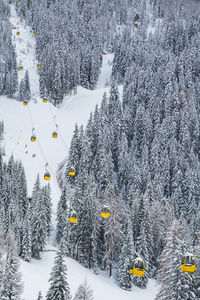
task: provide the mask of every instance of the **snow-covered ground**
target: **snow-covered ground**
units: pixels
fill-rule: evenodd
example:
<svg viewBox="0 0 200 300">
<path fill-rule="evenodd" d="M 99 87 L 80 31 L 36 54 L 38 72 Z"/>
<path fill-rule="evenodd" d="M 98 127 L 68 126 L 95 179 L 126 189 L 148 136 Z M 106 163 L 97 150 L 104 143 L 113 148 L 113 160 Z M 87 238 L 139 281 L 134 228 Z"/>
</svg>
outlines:
<svg viewBox="0 0 200 300">
<path fill-rule="evenodd" d="M 96 104 L 100 104 L 105 91 L 109 94 L 109 87 L 105 88 L 106 78 L 108 81 L 111 74 L 111 65 L 114 54 L 103 55 L 103 64 L 96 91 L 90 91 L 78 86 L 77 95 L 66 96 L 60 108 L 55 107 L 49 103 L 43 103 L 39 95 L 39 79 L 38 74 L 39 70 L 36 68 L 37 62 L 35 58 L 35 39 L 29 27 L 25 25 L 25 22 L 16 17 L 16 13 L 13 5 L 11 5 L 12 11 L 10 20 L 13 26 L 13 41 L 16 45 L 17 59 L 18 67 L 21 63 L 24 71 L 19 71 L 19 81 L 24 77 L 26 69 L 29 71 L 32 99 L 27 106 L 23 106 L 23 103 L 3 96 L 0 97 L 0 120 L 4 121 L 5 129 L 4 142 L 6 156 L 4 158 L 7 162 L 13 152 L 15 160 L 21 160 L 24 166 L 26 174 L 28 186 L 28 193 L 30 196 L 38 173 L 39 173 L 42 185 L 47 183 L 42 179 L 45 171 L 45 165 L 48 163 L 47 169 L 51 172 L 51 181 L 53 211 L 56 212 L 56 207 L 61 193 L 56 181 L 56 171 L 59 164 L 67 157 L 69 148 L 75 125 L 86 125 L 91 111 L 94 111 Z M 155 280 L 150 280 L 147 289 L 142 290 L 134 286 L 131 292 L 124 291 L 117 286 L 114 278 L 110 278 L 103 272 L 99 275 L 94 275 L 92 271 L 84 268 L 74 260 L 66 257 L 66 262 L 68 269 L 68 281 L 73 297 L 78 287 L 86 278 L 94 293 L 94 300 L 101 300 L 107 299 L 112 300 L 127 300 L 131 299 L 144 300 L 154 300 L 158 289 Z M 23 298 L 26 300 L 35 300 L 40 289 L 44 297 L 49 286 L 48 280 L 53 263 L 55 252 L 44 252 L 40 261 L 32 260 L 30 264 L 21 260 L 21 270 L 23 275 L 24 289 Z M 58 139 L 52 139 L 52 132 L 56 130 L 56 125 L 58 125 Z M 30 142 L 33 127 L 37 138 L 36 142 Z M 16 31 L 20 31 L 20 37 L 16 36 Z M 48 245 L 48 249 L 56 249 L 52 246 Z M 119 87 L 120 94 L 122 94 L 122 86 Z M 55 223 L 55 216 L 53 215 L 53 223 Z"/>
<path fill-rule="evenodd" d="M 65 259 L 68 270 L 67 280 L 70 287 L 71 293 L 74 297 L 76 291 L 79 285 L 83 283 L 86 277 L 88 283 L 93 290 L 94 296 L 94 300 L 151 300 L 155 299 L 155 297 L 158 287 L 156 284 L 155 280 L 150 279 L 148 285 L 147 289 L 141 289 L 133 285 L 132 291 L 126 291 L 117 286 L 114 278 L 108 278 L 107 274 L 102 272 L 98 275 L 95 275 L 92 270 L 89 270 L 83 267 L 77 262 L 69 258 Z M 23 297 L 27 300 L 35 300 L 40 289 L 44 297 L 49 286 L 48 280 L 52 268 L 55 254 L 55 252 L 47 252 L 42 255 L 42 260 L 32 260 L 31 263 L 21 262 L 21 269 L 23 273 L 23 278 L 25 285 Z"/>
</svg>

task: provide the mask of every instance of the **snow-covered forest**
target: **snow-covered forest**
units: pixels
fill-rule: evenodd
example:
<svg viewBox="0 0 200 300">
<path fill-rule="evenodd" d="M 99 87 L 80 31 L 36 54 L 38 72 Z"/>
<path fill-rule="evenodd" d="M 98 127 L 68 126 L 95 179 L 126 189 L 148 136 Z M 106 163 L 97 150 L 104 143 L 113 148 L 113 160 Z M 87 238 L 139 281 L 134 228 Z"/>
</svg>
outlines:
<svg viewBox="0 0 200 300">
<path fill-rule="evenodd" d="M 56 300 L 72 299 L 65 261 L 66 256 L 100 276 L 114 277 L 116 285 L 130 293 L 137 286 L 141 291 L 148 288 L 149 280 L 153 278 L 159 285 L 154 300 L 199 299 L 200 281 L 200 78 L 200 2 L 193 0 L 42 0 L 0 0 L 0 98 L 5 97 L 28 105 L 37 98 L 32 92 L 31 69 L 24 71 L 23 76 L 18 73 L 26 64 L 20 59 L 13 32 L 19 30 L 10 22 L 11 10 L 31 33 L 34 43 L 38 72 L 38 98 L 46 99 L 52 107 L 61 108 L 67 96 L 77 95 L 80 86 L 89 92 L 97 90 L 103 63 L 103 56 L 112 52 L 111 76 L 105 80 L 105 89 L 101 101 L 90 114 L 86 126 L 78 124 L 78 117 L 75 125 L 66 160 L 58 174 L 58 184 L 62 191 L 56 205 L 56 219 L 52 220 L 51 180 L 44 186 L 38 173 L 30 198 L 23 161 L 15 160 L 14 155 L 4 160 L 6 153 L 5 137 L 7 132 L 5 115 L 0 115 L 0 299 L 22 300 L 23 283 L 19 264 L 22 260 L 30 264 L 32 260 L 41 260 L 49 244 L 57 251 L 49 278 L 49 287 L 45 296 L 38 291 L 37 299 Z M 73 299 L 97 299 L 86 279 L 78 288 Z M 144 276 L 132 276 L 130 270 L 137 256 L 145 264 Z M 187 257 L 196 259 L 196 272 L 182 271 L 183 260 Z M 70 210 L 76 212 L 78 221 L 72 225 L 68 220 Z M 103 218 L 100 213 L 105 204 L 109 207 L 111 217 Z M 68 173 L 73 166 L 75 171 L 75 177 Z M 99 299 L 107 299 L 104 295 Z"/>
</svg>

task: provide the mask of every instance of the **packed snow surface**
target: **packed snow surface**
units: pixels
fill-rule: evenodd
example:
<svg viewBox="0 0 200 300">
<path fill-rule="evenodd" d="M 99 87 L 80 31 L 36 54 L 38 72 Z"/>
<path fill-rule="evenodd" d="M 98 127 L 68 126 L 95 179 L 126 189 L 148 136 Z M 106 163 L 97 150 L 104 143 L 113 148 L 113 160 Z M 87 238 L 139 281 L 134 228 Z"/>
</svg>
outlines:
<svg viewBox="0 0 200 300">
<path fill-rule="evenodd" d="M 111 73 L 111 65 L 113 58 L 113 54 L 104 55 L 102 68 L 96 90 L 92 91 L 79 87 L 76 95 L 66 95 L 62 104 L 59 108 L 49 103 L 43 103 L 39 95 L 39 71 L 36 66 L 37 62 L 35 58 L 35 39 L 30 28 L 26 25 L 24 20 L 20 21 L 17 17 L 13 5 L 11 5 L 11 16 L 10 20 L 13 27 L 13 43 L 16 44 L 17 60 L 18 66 L 23 65 L 23 71 L 19 71 L 19 82 L 24 76 L 27 69 L 29 73 L 32 98 L 27 107 L 22 102 L 2 96 L 0 98 L 0 121 L 4 120 L 5 129 L 4 140 L 2 144 L 5 148 L 5 153 L 4 160 L 8 161 L 12 153 L 15 160 L 21 160 L 24 166 L 26 174 L 28 187 L 28 195 L 31 196 L 32 190 L 38 173 L 42 184 L 47 184 L 43 179 L 46 164 L 51 176 L 50 185 L 51 183 L 53 210 L 55 215 L 57 204 L 61 192 L 58 186 L 56 178 L 56 172 L 59 165 L 68 155 L 71 140 L 76 122 L 79 126 L 83 125 L 86 126 L 90 113 L 94 111 L 96 104 L 100 105 L 104 91 L 109 95 L 109 87 L 104 88 L 107 81 L 108 83 Z M 100 272 L 100 275 L 95 275 L 92 270 L 88 270 L 72 259 L 68 258 L 65 259 L 68 270 L 68 276 L 67 278 L 73 297 L 79 285 L 86 279 L 93 290 L 95 300 L 102 300 L 106 299 L 113 300 L 130 300 L 134 299 L 141 300 L 154 300 L 158 289 L 155 280 L 150 279 L 148 285 L 147 289 L 142 290 L 134 286 L 131 292 L 125 291 L 119 288 L 113 277 L 109 278 L 105 272 Z M 47 251 L 42 254 L 42 260 L 34 260 L 33 258 L 29 264 L 21 260 L 21 269 L 23 276 L 24 288 L 24 292 L 22 296 L 24 300 L 35 300 L 40 290 L 44 298 L 49 287 L 48 281 L 55 256 L 55 251 Z M 36 135 L 36 142 L 31 142 L 30 140 L 33 130 Z M 58 129 L 58 139 L 52 138 L 52 132 Z M 49 244 L 47 249 L 52 250 L 57 250 Z M 122 87 L 119 87 L 120 96 L 122 96 Z M 55 216 L 52 214 L 53 223 L 55 226 Z M 16 31 L 20 31 L 20 37 L 16 36 Z"/>
</svg>

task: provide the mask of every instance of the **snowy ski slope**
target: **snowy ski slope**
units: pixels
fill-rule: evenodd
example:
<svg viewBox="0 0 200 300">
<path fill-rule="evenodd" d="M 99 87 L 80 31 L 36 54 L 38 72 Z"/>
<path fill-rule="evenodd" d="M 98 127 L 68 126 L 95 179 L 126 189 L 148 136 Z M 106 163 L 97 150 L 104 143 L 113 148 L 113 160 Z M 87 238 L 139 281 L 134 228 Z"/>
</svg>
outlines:
<svg viewBox="0 0 200 300">
<path fill-rule="evenodd" d="M 24 76 L 27 69 L 29 73 L 32 98 L 28 106 L 23 106 L 23 103 L 3 96 L 0 97 L 0 120 L 4 121 L 5 128 L 4 143 L 6 156 L 4 158 L 7 162 L 12 153 L 15 160 L 22 160 L 25 169 L 28 185 L 28 193 L 30 196 L 38 173 L 39 173 L 42 185 L 47 183 L 43 180 L 46 162 L 51 175 L 50 181 L 52 192 L 53 211 L 55 214 L 57 203 L 61 193 L 56 181 L 56 171 L 60 163 L 67 157 L 69 148 L 75 125 L 86 125 L 91 111 L 94 111 L 96 104 L 100 104 L 105 91 L 109 94 L 109 88 L 105 88 L 105 80 L 110 78 L 111 70 L 112 54 L 103 56 L 103 65 L 96 91 L 90 91 L 78 86 L 77 95 L 66 96 L 62 104 L 59 109 L 48 103 L 43 103 L 39 95 L 39 79 L 36 59 L 35 58 L 35 39 L 30 28 L 26 25 L 24 20 L 20 21 L 15 12 L 14 5 L 11 5 L 11 15 L 10 20 L 13 27 L 13 41 L 16 45 L 17 59 L 18 67 L 21 63 L 24 71 L 19 71 L 19 82 Z M 74 260 L 66 257 L 66 262 L 68 269 L 68 281 L 73 297 L 79 285 L 84 282 L 85 276 L 94 292 L 94 300 L 127 300 L 131 299 L 144 300 L 154 300 L 158 289 L 155 280 L 149 280 L 148 288 L 143 290 L 133 287 L 131 292 L 124 291 L 117 286 L 114 278 L 108 278 L 106 274 L 102 272 L 99 276 L 93 274 L 93 271 L 84 268 Z M 53 263 L 55 252 L 50 251 L 43 253 L 42 260 L 37 261 L 33 260 L 29 263 L 21 261 L 21 270 L 23 274 L 24 290 L 23 296 L 24 300 L 35 300 L 40 289 L 44 297 L 49 286 L 48 280 Z M 56 123 L 58 126 L 58 139 L 52 139 L 52 132 L 56 130 Z M 37 139 L 36 142 L 31 142 L 30 139 L 34 127 Z M 50 243 L 46 249 L 55 249 Z M 20 37 L 16 36 L 16 31 L 20 31 Z M 55 226 L 55 216 L 53 215 L 53 223 Z M 118 87 L 121 94 L 122 92 L 122 87 Z"/>
</svg>

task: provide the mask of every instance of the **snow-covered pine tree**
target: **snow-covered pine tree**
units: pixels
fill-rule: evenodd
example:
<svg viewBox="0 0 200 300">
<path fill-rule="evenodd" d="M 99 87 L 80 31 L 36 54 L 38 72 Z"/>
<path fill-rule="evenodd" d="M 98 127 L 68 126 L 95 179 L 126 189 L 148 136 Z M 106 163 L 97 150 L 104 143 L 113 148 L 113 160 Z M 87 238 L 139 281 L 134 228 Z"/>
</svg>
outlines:
<svg viewBox="0 0 200 300">
<path fill-rule="evenodd" d="M 31 94 L 30 87 L 29 74 L 28 70 L 26 70 L 24 78 L 24 96 L 27 102 L 28 100 L 29 102 Z"/>
<path fill-rule="evenodd" d="M 194 275 L 194 289 L 197 299 L 199 298 L 200 294 L 200 268 L 198 267 L 200 263 L 200 231 L 199 229 L 196 233 L 197 239 L 196 246 L 195 244 L 194 250 L 194 254 L 196 259 L 197 269 Z"/>
<path fill-rule="evenodd" d="M 55 257 L 54 264 L 54 265 L 51 272 L 49 282 L 50 282 L 50 286 L 47 292 L 45 300 L 59 300 L 57 299 L 64 300 L 69 300 L 71 299 L 70 290 L 67 280 L 67 267 L 65 264 L 63 254 L 62 244 L 61 242 L 60 248 Z"/>
<path fill-rule="evenodd" d="M 37 300 L 42 300 L 43 299 L 41 291 L 40 290 L 38 296 Z"/>
<path fill-rule="evenodd" d="M 24 79 L 21 79 L 19 87 L 19 100 L 22 101 L 26 100 L 24 92 Z"/>
<path fill-rule="evenodd" d="M 105 228 L 104 235 L 105 249 L 105 254 L 104 261 L 110 277 L 112 276 L 112 272 L 113 266 L 114 266 L 119 254 L 119 248 L 122 241 L 122 221 L 123 213 L 122 209 L 123 201 L 121 195 L 118 195 L 118 192 L 113 190 L 113 195 L 115 195 L 114 197 L 110 195 L 109 200 L 109 206 L 111 213 L 110 217 L 108 219 L 104 220 L 103 220 Z"/>
<path fill-rule="evenodd" d="M 39 175 L 37 175 L 36 181 L 33 190 L 32 195 L 32 199 L 30 207 L 31 220 L 32 228 L 31 226 L 32 232 L 32 257 L 36 259 L 40 259 L 40 255 L 43 251 L 47 241 L 47 227 L 46 212 L 46 208 L 43 200 L 44 196 L 41 189 Z"/>
<path fill-rule="evenodd" d="M 119 257 L 117 267 L 117 279 L 121 288 L 127 290 L 131 290 L 132 282 L 130 271 L 130 270 L 134 257 L 135 248 L 133 240 L 133 236 L 132 225 L 130 219 L 130 212 L 127 211 L 125 214 L 125 218 L 122 231 L 123 231 L 123 239 L 121 247 L 121 252 L 120 250 Z"/>
<path fill-rule="evenodd" d="M 84 283 L 80 285 L 79 286 L 77 291 L 73 299 L 74 300 L 92 300 L 94 299 L 93 295 L 93 291 L 88 284 L 86 278 L 84 282 Z"/>
<path fill-rule="evenodd" d="M 118 173 L 117 175 L 118 185 L 121 191 L 122 188 L 124 188 L 126 192 L 127 189 L 127 187 L 129 176 L 130 171 L 129 169 L 130 163 L 128 155 L 128 141 L 125 133 L 123 132 L 122 131 L 121 142 L 119 146 L 118 166 Z M 126 193 L 124 196 L 126 197 Z"/>
<path fill-rule="evenodd" d="M 64 232 L 64 230 L 62 229 L 66 228 L 68 222 L 68 202 L 66 192 L 66 187 L 63 187 L 60 199 L 58 203 L 57 210 L 57 218 L 56 235 L 56 240 L 57 244 L 60 244 L 60 242 L 63 236 Z"/>
<path fill-rule="evenodd" d="M 187 245 L 188 240 L 184 240 L 185 235 L 187 238 L 187 227 L 185 222 L 175 219 L 172 223 L 167 233 L 166 240 L 166 244 L 161 255 L 160 260 L 160 269 L 158 273 L 158 279 L 161 284 L 161 288 L 155 300 L 174 299 L 196 299 L 196 297 L 193 282 L 193 278 L 192 274 L 183 273 L 181 269 L 181 262 L 182 256 L 185 256 L 185 248 L 184 244 Z"/>
<path fill-rule="evenodd" d="M 28 210 L 26 215 L 23 221 L 22 225 L 21 236 L 22 234 L 20 249 L 20 256 L 24 261 L 29 262 L 30 262 L 32 254 L 32 237 L 31 233 L 32 233 L 30 217 L 30 210 Z"/>
<path fill-rule="evenodd" d="M 7 300 L 12 299 L 21 300 L 21 296 L 23 289 L 23 284 L 21 280 L 22 275 L 21 274 L 19 270 L 19 260 L 17 252 L 18 252 L 17 245 L 17 243 L 15 239 L 15 235 L 13 229 L 10 227 L 7 234 L 6 239 L 6 254 L 5 267 L 4 267 L 2 280 L 3 280 L 2 290 L 0 292 L 0 296 L 2 300 Z"/>
<path fill-rule="evenodd" d="M 84 180 L 85 180 L 86 184 L 84 187 L 82 200 L 80 199 L 78 228 L 79 233 L 78 238 L 78 245 L 77 243 L 78 249 L 79 259 L 82 265 L 89 268 L 97 266 L 96 255 L 96 242 L 95 240 L 97 236 L 98 232 L 98 224 L 100 221 L 100 214 L 98 214 L 98 202 L 96 199 L 96 191 L 97 187 L 94 181 L 94 177 L 91 175 L 87 176 L 86 170 L 81 175 L 80 180 L 86 176 Z"/>
<path fill-rule="evenodd" d="M 51 236 L 50 235 L 51 227 L 51 218 L 52 210 L 51 195 L 51 191 L 50 184 L 43 186 L 42 189 L 43 198 L 44 204 L 43 202 L 44 208 L 44 213 L 46 218 L 47 232 L 47 237 Z"/>
<path fill-rule="evenodd" d="M 71 142 L 69 153 L 69 159 L 67 163 L 66 170 L 66 177 L 70 183 L 74 183 L 74 178 L 71 178 L 74 176 L 71 176 L 68 174 L 71 167 L 74 167 L 77 173 L 79 169 L 79 164 L 81 148 L 81 144 L 80 140 L 79 131 L 77 124 L 76 123 L 75 128 Z"/>
<path fill-rule="evenodd" d="M 117 173 L 118 171 L 118 163 L 119 151 L 119 147 L 121 136 L 121 131 L 122 113 L 122 109 L 120 100 L 119 95 L 119 93 L 117 85 L 113 82 L 112 82 L 110 90 L 110 95 L 108 105 L 108 110 L 109 114 L 108 116 L 110 129 L 111 145 L 112 156 L 114 165 L 114 169 Z"/>
<path fill-rule="evenodd" d="M 18 210 L 20 221 L 23 220 L 27 212 L 29 204 L 28 202 L 27 195 L 27 181 L 24 168 L 21 161 L 17 164 L 17 202 Z"/>
</svg>

